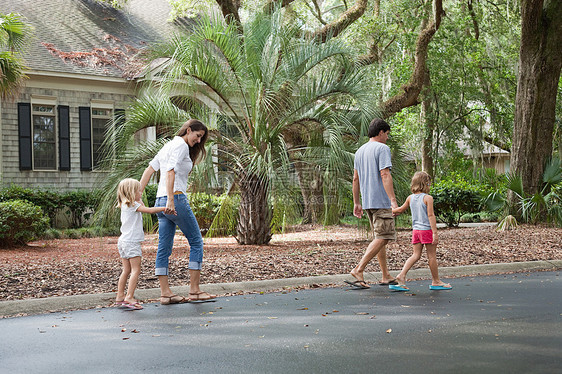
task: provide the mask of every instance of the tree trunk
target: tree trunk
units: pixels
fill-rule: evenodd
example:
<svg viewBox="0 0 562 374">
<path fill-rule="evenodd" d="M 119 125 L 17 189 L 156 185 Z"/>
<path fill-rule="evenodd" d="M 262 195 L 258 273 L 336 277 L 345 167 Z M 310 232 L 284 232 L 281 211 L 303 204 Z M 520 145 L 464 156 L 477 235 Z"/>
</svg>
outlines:
<svg viewBox="0 0 562 374">
<path fill-rule="evenodd" d="M 433 140 L 435 125 L 435 119 L 433 114 L 433 110 L 431 96 L 427 95 L 422 102 L 422 114 L 423 120 L 425 124 L 424 129 L 424 135 L 422 139 L 422 170 L 429 174 L 432 179 L 434 178 L 434 171 L 433 148 Z"/>
<path fill-rule="evenodd" d="M 320 170 L 317 170 L 313 165 L 309 165 L 298 161 L 295 166 L 303 199 L 304 212 L 303 215 L 303 223 L 319 224 L 323 222 L 324 213 L 323 176 Z"/>
<path fill-rule="evenodd" d="M 246 245 L 259 245 L 268 244 L 271 239 L 271 223 L 272 213 L 268 198 L 269 182 L 255 175 L 244 175 L 239 183 L 240 191 L 240 200 L 239 215 L 237 227 L 237 240 L 239 244 Z"/>
<path fill-rule="evenodd" d="M 555 115 L 556 98 L 562 62 L 562 54 L 560 50 L 562 43 L 562 1 L 556 0 L 521 0 L 521 18 L 522 22 L 518 82 L 516 97 L 511 160 L 511 170 L 522 177 L 524 193 L 531 194 L 537 192 L 541 184 L 545 161 L 551 156 Z"/>
</svg>

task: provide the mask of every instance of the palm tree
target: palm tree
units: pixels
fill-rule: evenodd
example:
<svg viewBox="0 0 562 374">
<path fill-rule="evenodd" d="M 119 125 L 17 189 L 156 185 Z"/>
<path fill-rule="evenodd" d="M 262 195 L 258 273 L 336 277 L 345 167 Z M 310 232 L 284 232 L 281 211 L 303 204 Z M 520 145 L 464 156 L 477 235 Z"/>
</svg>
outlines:
<svg viewBox="0 0 562 374">
<path fill-rule="evenodd" d="M 24 71 L 26 68 L 21 53 L 26 46 L 32 34 L 32 30 L 31 26 L 24 22 L 21 16 L 16 14 L 11 13 L 9 14 L 0 14 L 0 98 L 5 99 L 15 96 L 21 86 L 23 81 L 26 77 Z"/>
<path fill-rule="evenodd" d="M 278 10 L 270 15 L 258 15 L 243 26 L 243 33 L 235 26 L 227 24 L 221 19 L 202 18 L 188 35 L 178 35 L 154 50 L 153 60 L 164 61 L 152 75 L 151 94 L 140 97 L 128 111 L 123 123 L 110 128 L 106 150 L 106 167 L 111 173 L 104 177 L 105 205 L 108 210 L 114 200 L 114 186 L 124 177 L 138 176 L 164 140 L 158 140 L 156 144 L 140 144 L 134 149 L 128 147 L 133 134 L 142 128 L 156 125 L 161 139 L 171 136 L 182 122 L 189 117 L 200 118 L 209 126 L 220 169 L 226 170 L 240 193 L 240 203 L 238 211 L 237 238 L 240 244 L 267 244 L 271 238 L 272 201 L 283 203 L 294 180 L 292 173 L 298 163 L 320 168 L 324 177 L 336 181 L 350 178 L 358 134 L 365 130 L 373 114 L 367 108 L 373 108 L 370 92 L 364 85 L 361 72 L 354 66 L 352 57 L 345 46 L 333 39 L 323 43 L 299 38 L 300 28 L 282 24 L 282 12 Z M 198 166 L 199 172 L 217 166 L 209 162 Z"/>
<path fill-rule="evenodd" d="M 240 201 L 237 236 L 240 244 L 267 244 L 271 238 L 271 197 L 280 196 L 287 188 L 293 159 L 305 157 L 301 162 L 323 161 L 330 173 L 350 173 L 353 157 L 345 136 L 357 134 L 357 128 L 364 127 L 373 114 L 367 110 L 372 102 L 369 89 L 365 87 L 360 70 L 354 66 L 352 56 L 346 46 L 334 39 L 324 42 L 302 39 L 300 27 L 283 24 L 283 11 L 278 9 L 270 15 L 259 14 L 242 26 L 242 34 L 237 26 L 225 23 L 221 18 L 202 18 L 190 34 L 177 36 L 155 50 L 155 58 L 166 59 L 158 86 L 169 94 L 183 97 L 190 108 L 197 107 L 218 112 L 221 125 L 214 138 L 224 167 L 230 170 L 240 191 Z M 312 135 L 305 141 L 297 141 L 294 134 L 312 134 L 321 139 L 321 146 L 314 151 L 309 147 Z M 363 114 L 360 125 L 349 120 L 358 113 Z"/>
</svg>

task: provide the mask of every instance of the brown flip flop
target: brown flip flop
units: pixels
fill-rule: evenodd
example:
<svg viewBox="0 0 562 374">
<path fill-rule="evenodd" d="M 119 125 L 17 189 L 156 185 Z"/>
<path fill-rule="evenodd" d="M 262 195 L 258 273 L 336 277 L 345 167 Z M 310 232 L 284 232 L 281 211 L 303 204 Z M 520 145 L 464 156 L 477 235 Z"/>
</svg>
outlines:
<svg viewBox="0 0 562 374">
<path fill-rule="evenodd" d="M 201 301 L 199 302 L 208 301 L 215 301 L 214 299 L 218 296 L 214 295 L 213 295 L 203 291 L 199 291 L 194 293 L 189 293 L 189 297 L 186 302 L 196 302 Z M 195 294 L 195 297 L 191 296 Z M 201 296 L 203 295 L 208 295 L 206 296 Z"/>
<path fill-rule="evenodd" d="M 173 295 L 169 296 L 161 296 L 161 305 L 178 304 L 185 303 L 188 301 L 185 297 L 176 295 Z M 179 298 L 179 300 L 177 299 L 172 299 L 175 298 Z"/>
</svg>

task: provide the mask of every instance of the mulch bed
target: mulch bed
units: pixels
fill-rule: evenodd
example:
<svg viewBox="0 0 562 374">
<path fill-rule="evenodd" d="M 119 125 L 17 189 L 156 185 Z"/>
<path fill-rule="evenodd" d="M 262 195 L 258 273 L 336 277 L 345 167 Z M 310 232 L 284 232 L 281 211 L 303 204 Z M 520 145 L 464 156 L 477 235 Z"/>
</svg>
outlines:
<svg viewBox="0 0 562 374">
<path fill-rule="evenodd" d="M 303 231 L 276 235 L 269 246 L 241 246 L 232 238 L 205 239 L 205 255 L 201 283 L 232 282 L 348 273 L 361 258 L 370 239 L 366 231 L 348 226 L 338 226 L 326 228 L 305 227 Z M 95 293 L 115 292 L 121 265 L 116 246 L 118 237 L 101 237 L 99 238 L 55 240 L 34 242 L 27 246 L 0 250 L 0 301 Z M 520 225 L 516 230 L 498 232 L 493 227 L 439 229 L 438 261 L 440 267 L 480 264 L 562 259 L 562 228 Z M 187 267 L 188 263 L 189 247 L 186 239 L 177 234 L 170 266 L 170 285 L 187 285 L 189 279 Z M 147 235 L 143 248 L 143 265 L 138 288 L 158 288 L 158 280 L 153 274 L 157 243 L 157 235 Z M 399 270 L 411 253 L 410 230 L 399 230 L 397 242 L 391 242 L 387 248 L 388 263 L 391 270 Z M 379 271 L 378 264 L 374 260 L 366 271 Z M 414 268 L 427 267 L 425 255 Z"/>
</svg>

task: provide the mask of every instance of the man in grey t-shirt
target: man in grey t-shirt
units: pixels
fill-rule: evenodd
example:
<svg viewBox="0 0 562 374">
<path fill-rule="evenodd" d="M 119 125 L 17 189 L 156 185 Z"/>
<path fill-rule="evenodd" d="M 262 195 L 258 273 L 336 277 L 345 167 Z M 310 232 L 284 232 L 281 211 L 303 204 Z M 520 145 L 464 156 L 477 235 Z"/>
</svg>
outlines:
<svg viewBox="0 0 562 374">
<path fill-rule="evenodd" d="M 370 123 L 368 135 L 370 140 L 358 149 L 355 155 L 353 183 L 354 216 L 361 218 L 364 210 L 366 211 L 372 228 L 374 232 L 374 239 L 368 246 L 364 255 L 356 267 L 351 271 L 351 275 L 356 279 L 352 282 L 346 282 L 358 288 L 369 288 L 368 284 L 365 282 L 363 273 L 368 263 L 376 256 L 380 264 L 382 275 L 381 285 L 397 284 L 388 271 L 386 256 L 386 246 L 389 240 L 396 240 L 396 235 L 392 208 L 397 208 L 391 173 L 391 153 L 389 148 L 386 144 L 391 127 L 382 119 L 376 118 Z"/>
</svg>

